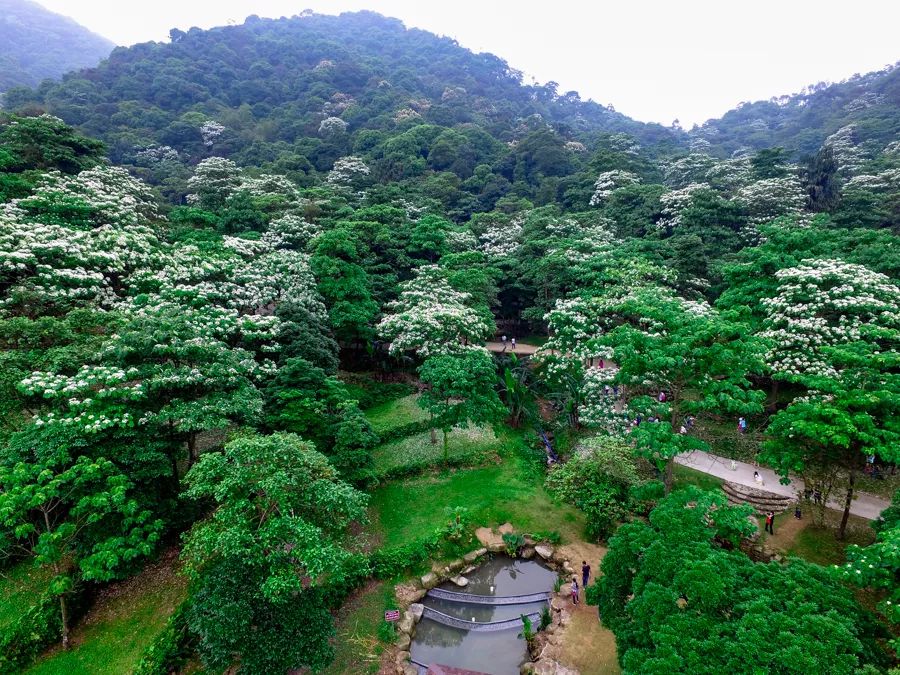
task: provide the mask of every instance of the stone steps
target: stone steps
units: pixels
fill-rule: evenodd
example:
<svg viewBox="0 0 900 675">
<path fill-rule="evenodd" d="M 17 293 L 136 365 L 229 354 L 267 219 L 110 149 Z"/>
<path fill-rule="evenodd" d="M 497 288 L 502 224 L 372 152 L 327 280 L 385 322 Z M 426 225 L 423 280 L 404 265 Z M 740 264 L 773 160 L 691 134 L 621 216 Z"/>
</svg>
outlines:
<svg viewBox="0 0 900 675">
<path fill-rule="evenodd" d="M 749 504 L 759 515 L 769 511 L 780 513 L 791 507 L 796 500 L 789 496 L 782 495 L 764 490 L 730 482 L 726 482 L 721 486 L 730 504 Z"/>
</svg>

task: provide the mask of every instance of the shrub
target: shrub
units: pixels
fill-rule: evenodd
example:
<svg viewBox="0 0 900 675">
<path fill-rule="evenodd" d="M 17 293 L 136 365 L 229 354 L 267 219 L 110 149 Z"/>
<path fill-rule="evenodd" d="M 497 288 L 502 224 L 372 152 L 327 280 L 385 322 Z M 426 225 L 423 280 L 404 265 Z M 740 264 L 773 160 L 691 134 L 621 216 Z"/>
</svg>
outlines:
<svg viewBox="0 0 900 675">
<path fill-rule="evenodd" d="M 549 492 L 555 497 L 572 504 L 584 511 L 587 517 L 587 534 L 593 539 L 604 538 L 612 531 L 614 524 L 628 513 L 631 505 L 629 489 L 641 482 L 636 460 L 631 447 L 612 437 L 594 437 L 586 441 L 577 454 L 564 464 L 556 466 L 547 476 L 546 485 Z"/>
<path fill-rule="evenodd" d="M 440 539 L 435 536 L 406 544 L 396 547 L 380 549 L 371 555 L 369 561 L 373 576 L 382 579 L 391 579 L 404 572 L 417 568 L 432 556 L 440 547 Z"/>
<path fill-rule="evenodd" d="M 133 675 L 166 675 L 173 672 L 177 672 L 189 657 L 193 650 L 192 640 L 187 628 L 186 615 L 187 601 L 179 605 L 167 621 L 164 628 L 144 651 L 141 658 L 133 672 Z"/>
<path fill-rule="evenodd" d="M 382 621 L 379 626 L 377 634 L 379 640 L 385 643 L 392 643 L 396 638 L 396 628 L 394 623 L 385 621 Z"/>
<path fill-rule="evenodd" d="M 509 556 L 515 556 L 520 547 L 524 546 L 525 540 L 524 535 L 513 533 L 504 533 L 502 536 L 503 543 L 506 551 Z"/>
<path fill-rule="evenodd" d="M 19 673 L 45 649 L 60 640 L 61 630 L 60 610 L 58 596 L 48 592 L 42 595 L 36 604 L 27 611 L 14 623 L 8 627 L 0 639 L 0 673 Z"/>
</svg>

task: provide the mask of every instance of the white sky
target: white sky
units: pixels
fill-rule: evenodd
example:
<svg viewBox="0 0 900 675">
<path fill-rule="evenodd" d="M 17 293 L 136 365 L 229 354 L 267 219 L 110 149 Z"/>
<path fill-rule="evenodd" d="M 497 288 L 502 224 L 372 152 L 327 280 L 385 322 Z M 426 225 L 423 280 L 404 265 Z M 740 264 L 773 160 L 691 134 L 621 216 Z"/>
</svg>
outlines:
<svg viewBox="0 0 900 675">
<path fill-rule="evenodd" d="M 721 114 L 742 101 L 763 99 L 800 90 L 803 86 L 824 80 L 833 81 L 877 69 L 900 60 L 900 3 L 895 0 L 639 0 L 555 0 L 551 2 L 469 0 L 155 0 L 37 0 L 47 8 L 68 16 L 123 46 L 150 40 L 166 40 L 170 28 L 209 27 L 242 21 L 249 13 L 267 17 L 291 16 L 307 8 L 326 14 L 367 9 L 403 20 L 406 25 L 453 37 L 466 48 L 494 53 L 539 82 L 557 81 L 561 93 L 570 89 L 640 120 L 668 123 L 677 118 L 685 128 Z"/>
</svg>

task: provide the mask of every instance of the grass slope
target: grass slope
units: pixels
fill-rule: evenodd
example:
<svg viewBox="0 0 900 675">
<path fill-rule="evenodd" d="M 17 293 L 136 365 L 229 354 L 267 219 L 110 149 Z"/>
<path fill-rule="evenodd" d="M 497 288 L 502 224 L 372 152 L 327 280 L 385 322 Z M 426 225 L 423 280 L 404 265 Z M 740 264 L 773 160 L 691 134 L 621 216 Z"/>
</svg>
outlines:
<svg viewBox="0 0 900 675">
<path fill-rule="evenodd" d="M 185 596 L 185 579 L 175 572 L 177 553 L 171 550 L 158 561 L 149 565 L 139 574 L 106 590 L 72 634 L 73 647 L 68 652 L 57 648 L 42 656 L 34 666 L 26 672 L 36 675 L 115 675 L 131 672 L 150 642 L 163 627 L 168 617 Z"/>
<path fill-rule="evenodd" d="M 440 465 L 443 461 L 443 445 L 440 431 L 437 444 L 431 442 L 430 432 L 425 432 L 382 444 L 373 450 L 376 475 L 382 476 L 407 475 Z M 500 442 L 494 432 L 488 428 L 469 427 L 465 428 L 454 428 L 448 435 L 448 455 L 452 465 L 475 465 L 483 462 L 499 449 Z"/>
<path fill-rule="evenodd" d="M 4 629 L 15 621 L 34 604 L 46 588 L 51 576 L 50 570 L 37 568 L 29 561 L 23 561 L 6 570 L 0 571 L 0 619 L 0 629 Z"/>
<path fill-rule="evenodd" d="M 418 395 L 413 394 L 390 401 L 367 410 L 365 414 L 376 433 L 380 435 L 399 427 L 428 419 L 428 413 L 417 405 Z"/>
<path fill-rule="evenodd" d="M 479 526 L 495 526 L 508 521 L 521 531 L 559 531 L 565 540 L 572 541 L 581 538 L 584 527 L 584 516 L 574 507 L 555 504 L 543 488 L 543 475 L 526 456 L 521 435 L 505 429 L 493 443 L 501 461 L 495 464 L 473 469 L 447 471 L 437 475 L 390 482 L 377 489 L 372 496 L 372 522 L 380 532 L 383 546 L 397 546 L 430 534 L 446 520 L 445 509 L 461 506 L 468 509 L 473 522 Z"/>
</svg>

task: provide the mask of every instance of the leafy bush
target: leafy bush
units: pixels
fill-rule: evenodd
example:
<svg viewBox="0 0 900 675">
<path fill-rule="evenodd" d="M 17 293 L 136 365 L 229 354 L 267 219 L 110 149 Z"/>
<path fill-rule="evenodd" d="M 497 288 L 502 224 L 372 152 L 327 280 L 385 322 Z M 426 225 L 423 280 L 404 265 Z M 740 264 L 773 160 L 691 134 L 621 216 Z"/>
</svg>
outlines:
<svg viewBox="0 0 900 675">
<path fill-rule="evenodd" d="M 396 627 L 393 622 L 381 621 L 378 628 L 377 636 L 380 641 L 386 643 L 392 643 L 396 638 Z"/>
<path fill-rule="evenodd" d="M 556 466 L 547 476 L 546 485 L 549 492 L 555 497 L 572 504 L 584 511 L 587 516 L 587 532 L 589 537 L 596 539 L 608 536 L 616 522 L 622 519 L 629 511 L 631 505 L 629 489 L 641 482 L 637 464 L 631 447 L 616 439 L 609 437 L 594 437 L 586 441 L 577 454 L 564 464 Z"/>
<path fill-rule="evenodd" d="M 61 634 L 61 625 L 59 601 L 56 595 L 48 592 L 42 595 L 37 603 L 22 615 L 15 623 L 8 627 L 0 639 L 0 673 L 14 673 L 19 672 L 30 663 L 45 649 L 58 641 Z"/>
<path fill-rule="evenodd" d="M 517 552 L 525 543 L 525 539 L 523 535 L 514 533 L 503 533 L 502 538 L 506 551 L 509 556 L 515 556 Z"/>
<path fill-rule="evenodd" d="M 415 569 L 421 565 L 440 549 L 440 540 L 437 536 L 408 543 L 398 547 L 380 549 L 371 555 L 369 561 L 373 576 L 382 579 L 389 579 L 394 578 L 404 572 Z"/>
<path fill-rule="evenodd" d="M 187 602 L 183 602 L 176 609 L 167 621 L 164 628 L 144 651 L 142 657 L 133 671 L 133 675 L 165 675 L 179 670 L 182 665 L 186 662 L 193 650 L 191 637 L 187 629 L 186 614 Z"/>
<path fill-rule="evenodd" d="M 547 542 L 554 546 L 560 544 L 562 540 L 561 534 L 555 530 L 549 531 L 538 531 L 531 533 L 532 539 L 539 542 Z"/>
</svg>

